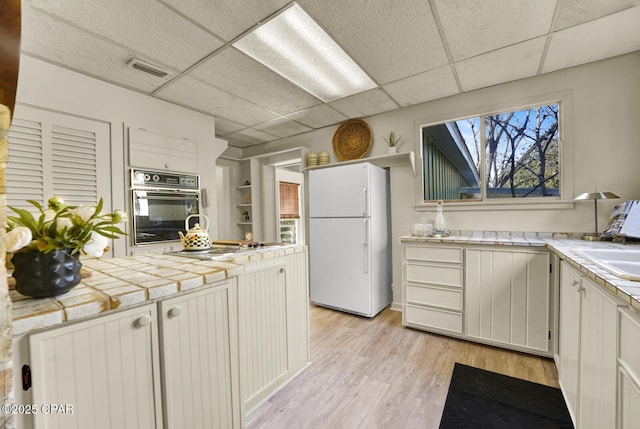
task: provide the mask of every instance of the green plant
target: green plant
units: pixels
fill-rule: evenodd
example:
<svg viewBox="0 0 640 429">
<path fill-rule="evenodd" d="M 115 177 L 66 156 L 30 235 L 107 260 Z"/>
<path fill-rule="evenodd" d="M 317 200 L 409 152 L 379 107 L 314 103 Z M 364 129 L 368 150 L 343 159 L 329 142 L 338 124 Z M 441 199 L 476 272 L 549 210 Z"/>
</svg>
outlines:
<svg viewBox="0 0 640 429">
<path fill-rule="evenodd" d="M 116 225 L 126 220 L 126 215 L 123 211 L 117 210 L 113 213 L 101 214 L 103 203 L 102 197 L 96 206 L 67 206 L 62 199 L 54 196 L 48 200 L 48 205 L 46 209 L 36 201 L 26 200 L 41 213 L 36 217 L 30 211 L 9 206 L 18 216 L 8 216 L 7 233 L 5 239 L 6 251 L 11 253 L 20 252 L 24 253 L 35 252 L 48 253 L 55 250 L 72 249 L 72 255 L 79 252 L 97 257 L 101 257 L 110 240 L 126 234 Z"/>
<path fill-rule="evenodd" d="M 395 147 L 399 145 L 402 138 L 402 136 L 398 137 L 397 138 L 395 134 L 392 130 L 388 138 L 384 137 L 385 142 L 387 143 L 389 147 Z"/>
</svg>

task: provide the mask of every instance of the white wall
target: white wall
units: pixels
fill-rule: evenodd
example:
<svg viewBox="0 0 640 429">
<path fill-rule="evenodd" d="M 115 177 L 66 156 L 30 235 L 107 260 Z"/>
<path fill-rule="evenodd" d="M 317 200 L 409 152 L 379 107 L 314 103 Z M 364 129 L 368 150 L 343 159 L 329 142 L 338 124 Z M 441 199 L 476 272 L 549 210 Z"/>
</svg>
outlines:
<svg viewBox="0 0 640 429">
<path fill-rule="evenodd" d="M 214 223 L 217 214 L 215 193 L 216 181 L 215 159 L 226 149 L 226 142 L 215 140 L 215 118 L 130 90 L 23 55 L 21 60 L 17 96 L 17 103 L 29 105 L 103 121 L 110 124 L 111 140 L 112 204 L 114 208 L 128 208 L 129 197 L 127 190 L 128 184 L 125 178 L 127 163 L 125 136 L 127 127 L 143 128 L 155 133 L 187 139 L 198 142 L 199 163 L 197 167 L 201 180 L 201 187 L 209 189 L 211 206 L 203 210 Z M 117 254 L 122 255 L 126 252 L 125 245 L 129 239 L 114 240 Z"/>
<path fill-rule="evenodd" d="M 493 106 L 508 104 L 518 107 L 533 99 L 559 93 L 566 93 L 571 105 L 570 114 L 563 117 L 565 134 L 573 148 L 573 163 L 567 170 L 573 169 L 573 196 L 593 189 L 596 182 L 599 190 L 614 192 L 621 196 L 621 200 L 603 201 L 599 205 L 599 229 L 603 227 L 614 204 L 629 199 L 640 199 L 640 82 L 638 75 L 640 68 L 640 51 L 607 60 L 429 102 L 366 118 L 373 132 L 374 140 L 368 156 L 384 155 L 387 149 L 383 137 L 393 131 L 404 136 L 404 143 L 399 146 L 398 151 L 416 150 L 418 124 L 426 118 L 452 119 L 485 112 Z M 466 209 L 444 212 L 449 229 L 472 230 L 581 232 L 593 230 L 593 204 L 577 203 L 562 209 L 479 210 L 471 204 Z M 399 237 L 408 234 L 411 227 L 418 220 L 415 211 L 417 182 L 409 167 L 391 167 L 394 301 L 400 304 L 401 264 Z M 323 149 L 330 153 L 330 163 L 336 163 L 331 144 L 335 126 L 300 136 L 281 140 L 245 150 L 246 157 L 297 146 L 306 146 L 317 153 Z"/>
</svg>

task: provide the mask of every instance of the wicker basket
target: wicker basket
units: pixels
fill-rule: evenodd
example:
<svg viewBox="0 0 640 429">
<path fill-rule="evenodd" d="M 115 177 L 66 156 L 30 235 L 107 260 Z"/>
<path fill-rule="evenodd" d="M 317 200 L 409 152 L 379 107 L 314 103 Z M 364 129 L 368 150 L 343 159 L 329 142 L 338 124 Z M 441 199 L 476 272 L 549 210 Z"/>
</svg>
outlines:
<svg viewBox="0 0 640 429">
<path fill-rule="evenodd" d="M 361 158 L 368 153 L 372 142 L 372 133 L 370 127 L 364 120 L 358 119 L 350 119 L 340 125 L 334 134 L 332 142 L 333 150 L 336 157 L 339 161 L 347 161 Z"/>
</svg>

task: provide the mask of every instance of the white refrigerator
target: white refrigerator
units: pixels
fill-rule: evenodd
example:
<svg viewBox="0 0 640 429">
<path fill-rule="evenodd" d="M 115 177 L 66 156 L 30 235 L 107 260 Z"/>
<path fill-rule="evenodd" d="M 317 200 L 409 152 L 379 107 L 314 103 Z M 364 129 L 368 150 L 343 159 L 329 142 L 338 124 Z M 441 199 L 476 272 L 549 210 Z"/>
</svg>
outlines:
<svg viewBox="0 0 640 429">
<path fill-rule="evenodd" d="M 359 163 L 319 169 L 309 170 L 309 217 L 310 287 L 311 301 L 319 305 L 372 318 L 392 301 L 391 278 L 391 266 L 389 184 L 388 171 L 368 163 Z"/>
</svg>

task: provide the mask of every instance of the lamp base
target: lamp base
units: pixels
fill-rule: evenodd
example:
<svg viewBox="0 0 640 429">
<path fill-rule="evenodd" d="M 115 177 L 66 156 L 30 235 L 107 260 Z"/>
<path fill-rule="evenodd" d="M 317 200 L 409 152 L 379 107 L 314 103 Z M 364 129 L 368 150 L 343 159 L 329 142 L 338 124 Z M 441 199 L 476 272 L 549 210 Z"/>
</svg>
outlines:
<svg viewBox="0 0 640 429">
<path fill-rule="evenodd" d="M 586 233 L 581 236 L 582 240 L 589 241 L 611 241 L 611 237 L 604 237 L 600 234 L 598 233 Z"/>
</svg>

